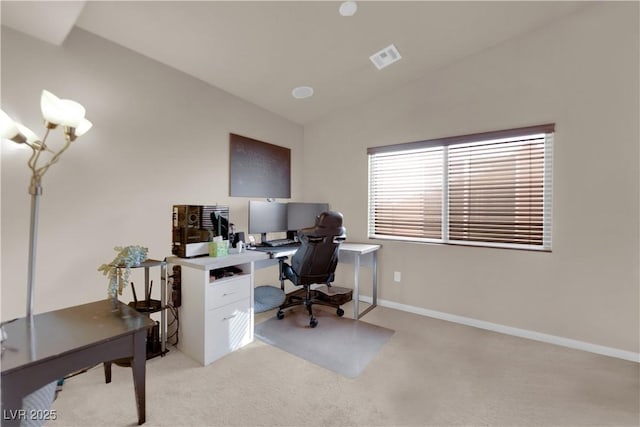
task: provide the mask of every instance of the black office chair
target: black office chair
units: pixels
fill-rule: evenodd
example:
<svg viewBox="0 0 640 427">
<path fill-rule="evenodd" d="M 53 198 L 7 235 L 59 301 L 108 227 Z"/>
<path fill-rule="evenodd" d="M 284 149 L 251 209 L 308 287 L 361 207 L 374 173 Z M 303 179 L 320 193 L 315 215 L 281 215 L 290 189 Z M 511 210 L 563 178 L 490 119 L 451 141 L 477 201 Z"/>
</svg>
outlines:
<svg viewBox="0 0 640 427">
<path fill-rule="evenodd" d="M 294 285 L 303 287 L 302 292 L 294 292 L 286 298 L 285 302 L 279 307 L 276 317 L 281 320 L 284 316 L 283 310 L 298 305 L 304 305 L 309 313 L 310 325 L 313 329 L 319 323 L 313 315 L 312 308 L 314 304 L 329 306 L 337 309 L 337 315 L 342 316 L 344 312 L 339 305 L 316 298 L 310 286 L 314 284 L 324 284 L 331 286 L 338 261 L 338 254 L 341 242 L 345 240 L 345 229 L 342 225 L 343 217 L 341 213 L 333 211 L 328 211 L 320 214 L 316 219 L 315 226 L 298 230 L 298 237 L 301 243 L 291 260 L 291 266 L 282 259 L 280 261 L 280 276 L 281 286 L 284 291 L 284 280 L 288 278 Z"/>
</svg>

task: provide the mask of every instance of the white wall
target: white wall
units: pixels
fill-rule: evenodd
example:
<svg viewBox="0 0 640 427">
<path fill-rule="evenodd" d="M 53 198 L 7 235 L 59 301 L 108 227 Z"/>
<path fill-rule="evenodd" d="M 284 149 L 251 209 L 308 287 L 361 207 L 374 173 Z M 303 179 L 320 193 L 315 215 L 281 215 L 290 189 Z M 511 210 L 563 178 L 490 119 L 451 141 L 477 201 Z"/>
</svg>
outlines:
<svg viewBox="0 0 640 427">
<path fill-rule="evenodd" d="M 232 221 L 246 231 L 248 198 L 228 198 L 228 133 L 236 133 L 292 149 L 292 198 L 301 193 L 302 127 L 179 72 L 76 28 L 61 47 L 56 47 L 2 27 L 2 108 L 11 116 L 43 135 L 39 103 L 41 89 L 47 89 L 60 97 L 76 100 L 84 105 L 95 128 L 76 142 L 48 172 L 43 181 L 44 192 L 41 198 L 34 312 L 38 313 L 106 297 L 107 281 L 96 268 L 114 257 L 113 246 L 135 244 L 148 247 L 150 258 L 162 259 L 171 253 L 171 205 L 176 204 L 230 204 Z M 28 151 L 15 150 L 15 144 L 4 141 L 2 145 L 2 286 L 2 320 L 25 315 L 30 198 L 27 192 L 30 174 L 27 167 Z"/>
<path fill-rule="evenodd" d="M 377 241 L 383 244 L 379 259 L 380 297 L 385 300 L 639 353 L 639 289 L 639 57 L 638 2 L 594 4 L 575 15 L 431 73 L 405 87 L 305 128 L 305 195 L 326 200 L 344 213 L 350 241 L 367 241 L 367 147 L 555 122 L 553 229 L 553 253 Z M 402 271 L 402 283 L 393 283 L 393 271 Z M 336 165 L 332 174 L 325 173 L 327 160 Z"/>
</svg>

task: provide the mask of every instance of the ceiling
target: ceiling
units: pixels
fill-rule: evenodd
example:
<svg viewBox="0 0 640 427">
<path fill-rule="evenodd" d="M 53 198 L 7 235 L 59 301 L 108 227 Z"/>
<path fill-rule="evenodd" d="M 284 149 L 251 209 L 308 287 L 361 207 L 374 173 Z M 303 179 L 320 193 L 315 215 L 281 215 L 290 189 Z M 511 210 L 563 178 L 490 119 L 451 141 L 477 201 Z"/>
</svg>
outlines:
<svg viewBox="0 0 640 427">
<path fill-rule="evenodd" d="M 2 0 L 2 24 L 57 45 L 62 43 L 74 25 L 190 75 L 302 125 L 359 104 L 411 82 L 434 70 L 512 38 L 534 30 L 585 7 L 589 3 L 557 1 L 508 2 L 458 1 L 359 1 L 356 15 L 345 18 L 338 13 L 340 1 L 193 1 L 64 1 L 28 2 Z M 379 71 L 368 57 L 392 43 L 398 48 L 403 59 Z M 291 90 L 298 86 L 313 86 L 315 93 L 313 97 L 299 100 L 292 97 Z"/>
</svg>

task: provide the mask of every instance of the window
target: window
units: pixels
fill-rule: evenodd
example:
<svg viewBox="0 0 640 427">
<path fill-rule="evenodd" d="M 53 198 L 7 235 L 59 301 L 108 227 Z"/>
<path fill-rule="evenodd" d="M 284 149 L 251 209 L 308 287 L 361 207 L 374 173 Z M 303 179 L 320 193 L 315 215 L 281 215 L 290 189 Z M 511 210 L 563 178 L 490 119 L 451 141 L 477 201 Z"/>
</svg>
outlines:
<svg viewBox="0 0 640 427">
<path fill-rule="evenodd" d="M 369 237 L 375 238 L 439 243 L 475 245 L 540 250 L 551 250 L 551 189 L 553 124 L 386 146 L 369 148 Z"/>
</svg>

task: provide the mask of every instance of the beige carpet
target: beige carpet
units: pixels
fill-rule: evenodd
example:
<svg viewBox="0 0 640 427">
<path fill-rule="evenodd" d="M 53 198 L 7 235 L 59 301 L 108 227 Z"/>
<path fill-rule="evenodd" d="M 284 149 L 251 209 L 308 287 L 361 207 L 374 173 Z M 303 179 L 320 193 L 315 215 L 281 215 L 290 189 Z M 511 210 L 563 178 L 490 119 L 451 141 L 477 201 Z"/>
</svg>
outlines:
<svg viewBox="0 0 640 427">
<path fill-rule="evenodd" d="M 640 422 L 640 364 L 508 336 L 389 309 L 378 307 L 363 317 L 367 321 L 396 331 L 357 379 L 344 377 L 258 340 L 204 368 L 174 348 L 164 358 L 151 359 L 147 365 L 147 426 L 512 426 L 638 426 Z M 114 367 L 112 384 L 105 384 L 101 367 L 67 380 L 53 407 L 57 412 L 57 419 L 48 426 L 133 426 L 137 420 L 130 369 Z M 274 311 L 258 315 L 256 322 L 272 317 Z"/>
</svg>

